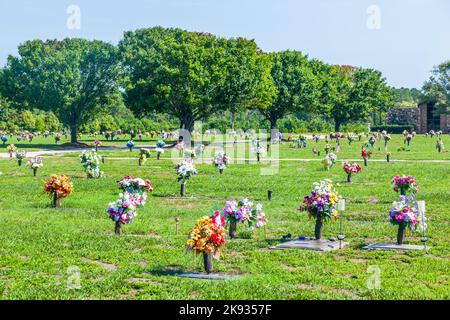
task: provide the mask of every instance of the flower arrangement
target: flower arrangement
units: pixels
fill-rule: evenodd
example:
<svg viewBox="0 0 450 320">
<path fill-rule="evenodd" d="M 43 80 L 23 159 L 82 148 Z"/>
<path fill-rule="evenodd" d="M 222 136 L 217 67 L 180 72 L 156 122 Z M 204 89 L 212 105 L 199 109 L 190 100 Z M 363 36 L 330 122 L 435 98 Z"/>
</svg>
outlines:
<svg viewBox="0 0 450 320">
<path fill-rule="evenodd" d="M 324 166 L 325 170 L 330 170 L 334 164 L 335 164 L 337 160 L 337 156 L 333 153 L 328 153 L 322 161 L 322 163 Z"/>
<path fill-rule="evenodd" d="M 411 204 L 413 197 L 400 196 L 400 201 L 393 203 L 393 206 L 389 212 L 388 219 L 392 225 L 398 225 L 399 227 L 397 237 L 397 244 L 401 245 L 403 242 L 405 236 L 404 232 L 406 228 L 410 229 L 412 232 L 417 231 L 424 231 L 427 227 L 426 223 L 419 223 L 418 214 L 418 210 L 415 204 Z M 423 222 L 427 220 L 423 217 Z"/>
<path fill-rule="evenodd" d="M 396 175 L 398 176 L 394 176 L 391 183 L 392 183 L 393 190 L 396 192 L 400 192 L 401 195 L 405 195 L 408 193 L 414 196 L 415 194 L 419 192 L 419 187 L 415 184 L 415 180 L 413 176 L 400 176 Z"/>
<path fill-rule="evenodd" d="M 323 222 L 332 219 L 336 220 L 338 212 L 336 207 L 339 197 L 338 193 L 334 188 L 331 180 L 327 179 L 314 184 L 313 189 L 310 196 L 305 196 L 303 203 L 300 207 L 300 211 L 307 211 L 310 218 L 315 218 L 316 220 L 315 236 L 318 241 L 322 236 Z"/>
<path fill-rule="evenodd" d="M 178 182 L 180 182 L 184 183 L 188 180 L 193 176 L 197 174 L 197 170 L 193 161 L 189 159 L 184 159 L 176 166 L 178 177 Z"/>
<path fill-rule="evenodd" d="M 119 194 L 119 197 L 117 201 L 110 203 L 107 212 L 109 216 L 116 224 L 115 229 L 115 233 L 119 235 L 120 234 L 121 226 L 124 224 L 132 223 L 137 215 L 136 204 L 135 206 L 134 200 L 129 196 L 131 195 L 126 193 L 124 194 Z"/>
<path fill-rule="evenodd" d="M 238 202 L 232 200 L 226 202 L 225 207 L 222 211 L 222 214 L 230 225 L 229 233 L 231 238 L 234 238 L 236 235 L 236 231 L 237 223 L 244 224 L 242 223 L 247 223 L 246 231 L 252 231 L 256 228 L 258 229 L 264 227 L 268 223 L 268 219 L 263 211 L 261 203 L 254 206 L 253 202 L 249 201 L 246 197 Z"/>
<path fill-rule="evenodd" d="M 100 164 L 100 158 L 95 150 L 88 151 L 84 150 L 79 157 L 82 165 L 86 173 L 88 178 L 100 178 L 104 175 L 102 171 L 100 171 L 99 162 Z"/>
<path fill-rule="evenodd" d="M 141 207 L 146 204 L 147 196 L 147 192 L 153 192 L 153 188 L 151 184 L 150 180 L 144 180 L 140 178 L 136 178 L 132 176 L 125 176 L 122 180 L 118 181 L 119 187 L 136 207 Z"/>
<path fill-rule="evenodd" d="M 205 145 L 204 145 L 200 143 L 195 145 L 194 150 L 195 157 L 199 158 L 201 156 L 205 149 Z"/>
<path fill-rule="evenodd" d="M 444 148 L 444 144 L 441 138 L 439 138 L 436 143 L 436 149 L 439 151 L 437 152 L 441 152 Z"/>
<path fill-rule="evenodd" d="M 352 182 L 352 175 L 354 174 L 358 174 L 363 169 L 358 164 L 354 162 L 348 163 L 349 162 L 344 162 L 343 164 L 343 168 L 344 170 L 347 174 L 347 182 L 350 183 Z"/>
<path fill-rule="evenodd" d="M 391 140 L 391 136 L 387 134 L 384 134 L 383 136 L 385 144 L 384 143 L 385 147 L 387 147 L 388 142 Z"/>
<path fill-rule="evenodd" d="M 185 186 L 187 181 L 193 176 L 197 175 L 197 170 L 195 166 L 195 163 L 191 160 L 193 159 L 182 159 L 181 161 L 176 167 L 178 178 L 178 182 L 180 182 L 181 183 L 180 196 L 183 197 L 185 196 Z"/>
<path fill-rule="evenodd" d="M 409 147 L 411 141 L 413 137 L 413 135 L 411 134 L 407 134 L 404 141 Z"/>
<path fill-rule="evenodd" d="M 317 143 L 319 140 L 320 139 L 320 135 L 318 134 L 313 134 L 313 140 Z"/>
<path fill-rule="evenodd" d="M 37 172 L 38 169 L 43 167 L 43 161 L 41 157 L 37 156 L 27 161 L 26 166 L 33 170 L 34 176 L 36 176 Z"/>
<path fill-rule="evenodd" d="M 186 251 L 193 251 L 197 254 L 203 254 L 205 271 L 210 274 L 213 268 L 212 261 L 213 257 L 219 260 L 220 256 L 221 248 L 226 243 L 225 236 L 225 222 L 219 211 L 215 211 L 214 215 L 210 216 L 204 216 L 197 221 L 189 236 L 186 246 Z"/>
<path fill-rule="evenodd" d="M 213 164 L 216 166 L 220 173 L 221 175 L 223 172 L 223 171 L 229 163 L 230 159 L 230 157 L 224 153 L 225 152 L 221 150 L 216 152 L 214 157 L 212 160 Z"/>
<path fill-rule="evenodd" d="M 373 154 L 372 151 L 368 151 L 365 147 L 362 147 L 361 151 L 361 155 L 364 161 L 364 165 L 367 166 L 368 164 L 368 160 L 371 156 Z"/>
<path fill-rule="evenodd" d="M 22 164 L 23 159 L 27 158 L 26 157 L 26 151 L 22 150 L 18 150 L 15 155 L 17 160 L 18 160 L 18 165 L 21 166 Z"/>
<path fill-rule="evenodd" d="M 44 190 L 48 195 L 53 197 L 53 203 L 54 207 L 59 208 L 60 206 L 60 199 L 69 196 L 73 191 L 73 185 L 67 176 L 63 174 L 56 174 L 51 176 L 48 180 L 44 182 Z"/>
<path fill-rule="evenodd" d="M 225 243 L 225 219 L 220 215 L 220 211 L 215 211 L 214 215 L 210 216 L 205 216 L 198 220 L 190 234 L 187 244 L 187 249 L 193 251 L 197 254 L 203 253 L 212 254 L 218 258 L 220 254 L 220 249 Z"/>
<path fill-rule="evenodd" d="M 260 162 L 260 157 L 266 153 L 266 151 L 265 147 L 261 145 L 259 140 L 253 140 L 252 143 L 252 152 L 256 154 L 257 156 L 257 162 Z"/>
<path fill-rule="evenodd" d="M 98 148 L 102 145 L 102 142 L 101 141 L 97 139 L 98 140 L 96 140 L 91 144 L 95 147 L 95 151 L 98 152 Z"/>
<path fill-rule="evenodd" d="M 8 154 L 10 155 L 10 159 L 11 157 L 12 159 L 13 153 L 17 151 L 17 149 L 14 144 L 9 144 L 11 145 L 8 145 L 6 149 Z"/>
<path fill-rule="evenodd" d="M 150 150 L 146 148 L 142 148 L 138 151 L 140 151 L 139 161 L 139 165 L 142 166 L 151 156 Z"/>
<path fill-rule="evenodd" d="M 156 144 L 156 146 L 155 150 L 157 153 L 157 160 L 160 160 L 160 155 L 164 153 L 164 149 L 166 145 L 166 144 L 163 140 L 159 140 Z"/>
<path fill-rule="evenodd" d="M 131 151 L 129 152 L 132 152 L 132 150 L 135 145 L 134 141 L 132 139 L 130 140 L 126 143 L 127 148 Z"/>
<path fill-rule="evenodd" d="M 350 146 L 355 139 L 355 137 L 353 133 L 348 133 L 347 135 L 347 139 Z"/>
</svg>

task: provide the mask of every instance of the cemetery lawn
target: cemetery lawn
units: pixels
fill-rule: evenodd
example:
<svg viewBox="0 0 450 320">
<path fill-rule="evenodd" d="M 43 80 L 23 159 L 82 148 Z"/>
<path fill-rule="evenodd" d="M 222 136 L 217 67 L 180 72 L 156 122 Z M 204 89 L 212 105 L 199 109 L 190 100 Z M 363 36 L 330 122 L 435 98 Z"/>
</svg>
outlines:
<svg viewBox="0 0 450 320">
<path fill-rule="evenodd" d="M 415 137 L 408 151 L 396 151 L 403 144 L 401 135 L 395 135 L 389 145 L 392 160 L 411 160 L 406 162 L 369 161 L 369 166 L 353 177 L 354 184 L 345 184 L 346 175 L 341 166 L 341 159 L 360 159 L 361 143 L 356 141 L 350 147 L 344 138 L 338 162 L 329 172 L 324 171 L 318 157 L 310 152 L 314 146 L 323 152 L 323 139 L 319 144 L 309 141 L 306 149 L 290 148 L 289 143 L 281 145 L 279 172 L 273 175 L 260 175 L 261 168 L 267 168 L 269 164 L 231 164 L 222 177 L 209 162 L 197 165 L 199 175 L 187 182 L 187 198 L 178 198 L 179 188 L 169 151 L 158 162 L 154 151 L 151 158 L 142 168 L 137 165 L 138 151 L 117 150 L 101 151 L 107 157 L 102 169 L 107 177 L 89 181 L 82 170 L 77 153 L 44 157 L 44 166 L 35 178 L 26 166 L 18 167 L 15 159 L 0 158 L 0 222 L 0 297 L 4 299 L 450 299 L 450 162 L 433 162 L 429 160 L 450 160 L 449 152 L 438 153 L 435 149 L 435 138 Z M 180 272 L 202 272 L 202 257 L 184 251 L 187 236 L 198 218 L 223 207 L 225 200 L 244 196 L 262 204 L 269 220 L 266 230 L 256 230 L 251 239 L 235 239 L 227 242 L 220 261 L 214 261 L 214 269 L 220 273 L 240 276 L 228 281 L 193 280 L 174 276 Z M 327 177 L 340 184 L 337 191 L 348 200 L 344 224 L 346 241 L 351 243 L 346 249 L 329 252 L 314 252 L 303 250 L 270 250 L 269 246 L 281 243 L 285 234 L 313 236 L 314 222 L 297 209 L 314 182 Z M 428 245 L 432 247 L 428 252 L 365 251 L 360 248 L 370 243 L 395 242 L 397 229 L 387 221 L 387 213 L 397 196 L 390 186 L 391 177 L 398 174 L 414 175 L 420 188 L 417 199 L 427 201 Z M 135 223 L 123 226 L 121 236 L 114 236 L 114 224 L 106 215 L 107 204 L 115 200 L 119 192 L 116 182 L 126 175 L 132 175 L 151 180 L 154 190 L 146 206 L 139 210 Z M 62 208 L 57 210 L 50 207 L 50 198 L 43 193 L 43 180 L 55 173 L 65 173 L 72 180 L 75 190 L 71 196 L 62 200 Z M 52 141 L 36 138 L 31 144 L 23 143 L 30 150 L 52 148 Z M 337 237 L 340 224 L 331 222 L 324 226 L 324 237 Z M 385 159 L 382 142 L 376 142 L 373 159 Z M 68 289 L 74 278 L 76 267 L 80 272 L 80 289 Z M 408 233 L 406 244 L 420 244 L 421 235 Z M 179 235 L 175 235 L 175 217 L 181 218 Z M 267 200 L 267 189 L 274 190 L 273 202 Z M 443 139 L 445 147 L 450 147 L 450 135 L 445 135 Z M 378 272 L 380 276 L 379 286 L 374 282 Z M 315 161 L 297 161 L 291 159 L 311 159 Z M 122 148 L 125 143 L 114 143 Z"/>
</svg>

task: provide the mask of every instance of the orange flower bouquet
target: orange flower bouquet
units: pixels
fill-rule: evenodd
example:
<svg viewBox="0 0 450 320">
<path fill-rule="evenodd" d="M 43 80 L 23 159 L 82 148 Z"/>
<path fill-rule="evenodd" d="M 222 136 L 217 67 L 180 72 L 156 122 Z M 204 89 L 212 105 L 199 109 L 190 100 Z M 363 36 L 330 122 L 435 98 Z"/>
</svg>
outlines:
<svg viewBox="0 0 450 320">
<path fill-rule="evenodd" d="M 44 184 L 44 190 L 48 195 L 53 197 L 53 204 L 55 208 L 59 208 L 61 205 L 61 198 L 64 198 L 70 195 L 73 191 L 73 185 L 67 176 L 63 174 L 55 174 L 50 177 Z"/>
<path fill-rule="evenodd" d="M 220 249 L 225 243 L 225 218 L 220 215 L 220 211 L 216 211 L 213 216 L 206 216 L 198 220 L 190 234 L 187 244 L 187 251 L 193 251 L 197 254 L 203 253 L 205 271 L 210 274 L 213 268 L 212 261 L 213 257 L 219 260 L 220 256 Z"/>
</svg>

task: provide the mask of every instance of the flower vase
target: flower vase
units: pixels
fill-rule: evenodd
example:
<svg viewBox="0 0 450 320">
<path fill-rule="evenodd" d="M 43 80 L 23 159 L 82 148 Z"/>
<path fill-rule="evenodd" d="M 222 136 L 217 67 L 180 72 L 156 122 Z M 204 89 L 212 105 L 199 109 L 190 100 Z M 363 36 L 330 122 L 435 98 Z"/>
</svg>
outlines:
<svg viewBox="0 0 450 320">
<path fill-rule="evenodd" d="M 211 253 L 203 253 L 204 268 L 206 273 L 208 274 L 212 273 L 213 269 L 213 254 Z"/>
<path fill-rule="evenodd" d="M 36 177 L 37 175 L 37 171 L 38 169 L 37 168 L 33 168 L 33 176 Z"/>
<path fill-rule="evenodd" d="M 315 236 L 316 240 L 318 240 L 322 239 L 323 227 L 323 220 L 321 218 L 317 218 L 316 220 L 315 231 Z"/>
<path fill-rule="evenodd" d="M 271 201 L 272 201 L 273 191 L 272 190 L 268 190 L 268 200 Z"/>
<path fill-rule="evenodd" d="M 105 163 L 105 156 L 101 156 L 102 165 L 103 164 Z"/>
<path fill-rule="evenodd" d="M 368 164 L 368 159 L 366 156 L 364 159 L 364 166 L 366 166 L 367 168 Z"/>
<path fill-rule="evenodd" d="M 158 152 L 157 155 L 157 160 L 160 160 L 161 152 Z"/>
<path fill-rule="evenodd" d="M 11 151 L 9 154 L 10 158 L 14 157 L 13 156 L 13 153 Z"/>
<path fill-rule="evenodd" d="M 116 235 L 120 235 L 121 233 L 121 229 L 122 223 L 120 221 L 116 221 L 115 224 L 115 233 Z"/>
<path fill-rule="evenodd" d="M 185 197 L 185 192 L 186 182 L 182 182 L 184 183 L 181 183 L 180 191 L 180 195 L 181 197 Z"/>
<path fill-rule="evenodd" d="M 143 159 L 139 158 L 139 166 L 142 166 L 142 160 Z"/>
<path fill-rule="evenodd" d="M 230 223 L 229 231 L 229 235 L 231 239 L 234 239 L 236 237 L 237 229 L 237 222 L 235 221 Z"/>
<path fill-rule="evenodd" d="M 352 183 L 352 174 L 350 173 L 348 173 L 347 180 L 348 183 Z"/>
<path fill-rule="evenodd" d="M 22 166 L 22 159 L 18 159 L 18 165 L 21 166 Z"/>
<path fill-rule="evenodd" d="M 61 198 L 58 197 L 57 192 L 54 192 L 53 195 L 53 206 L 56 208 L 60 208 L 61 206 Z"/>
<path fill-rule="evenodd" d="M 98 151 L 98 146 L 96 144 L 95 148 L 96 154 Z"/>
<path fill-rule="evenodd" d="M 390 162 L 390 155 L 388 155 L 386 156 L 387 162 Z"/>
<path fill-rule="evenodd" d="M 400 195 L 405 196 L 406 196 L 406 190 L 402 188 L 400 190 Z"/>
<path fill-rule="evenodd" d="M 397 237 L 397 243 L 398 245 L 402 245 L 405 238 L 405 233 L 406 225 L 403 223 L 399 224 L 399 225 Z"/>
<path fill-rule="evenodd" d="M 224 171 L 223 169 L 219 169 L 219 173 L 222 175 Z"/>
<path fill-rule="evenodd" d="M 260 155 L 261 154 L 257 153 L 257 161 L 259 164 L 260 160 Z"/>
</svg>

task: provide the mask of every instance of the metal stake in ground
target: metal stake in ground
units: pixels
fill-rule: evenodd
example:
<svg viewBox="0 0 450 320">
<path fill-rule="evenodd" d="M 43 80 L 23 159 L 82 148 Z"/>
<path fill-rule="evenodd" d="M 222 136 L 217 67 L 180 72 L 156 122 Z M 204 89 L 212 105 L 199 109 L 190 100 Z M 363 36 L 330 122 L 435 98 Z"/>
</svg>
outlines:
<svg viewBox="0 0 450 320">
<path fill-rule="evenodd" d="M 340 199 L 338 203 L 338 207 L 340 224 L 340 229 L 338 237 L 339 243 L 339 249 L 343 248 L 342 247 L 342 242 L 345 238 L 345 236 L 343 232 L 343 214 L 345 210 L 345 199 Z"/>
<path fill-rule="evenodd" d="M 179 224 L 180 220 L 177 216 L 177 218 L 175 218 L 176 224 L 176 235 L 180 234 L 179 233 Z"/>
</svg>

